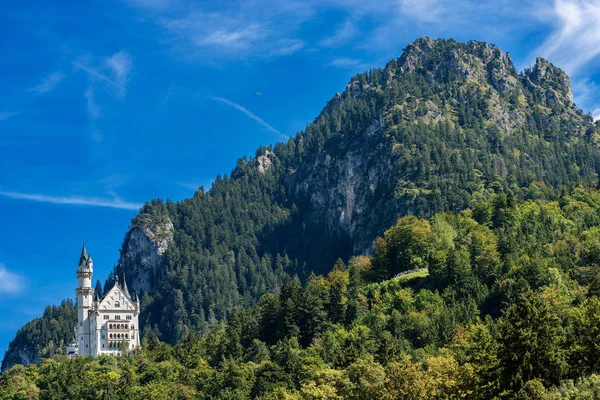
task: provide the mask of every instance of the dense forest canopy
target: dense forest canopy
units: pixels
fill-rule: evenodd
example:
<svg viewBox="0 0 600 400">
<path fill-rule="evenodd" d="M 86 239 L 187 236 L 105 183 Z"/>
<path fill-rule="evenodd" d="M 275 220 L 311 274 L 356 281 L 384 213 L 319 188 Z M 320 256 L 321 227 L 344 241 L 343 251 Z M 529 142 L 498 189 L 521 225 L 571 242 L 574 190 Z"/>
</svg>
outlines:
<svg viewBox="0 0 600 400">
<path fill-rule="evenodd" d="M 501 316 L 507 293 L 518 292 L 531 273 L 540 279 L 534 291 L 548 278 L 541 272 L 560 266 L 531 263 L 540 253 L 546 261 L 547 244 L 522 243 L 523 235 L 504 226 L 509 214 L 497 202 L 504 201 L 511 210 L 515 201 L 551 200 L 558 198 L 561 189 L 595 185 L 598 180 L 598 147 L 600 125 L 573 104 L 567 74 L 540 58 L 533 67 L 518 74 L 507 54 L 487 43 L 422 38 L 409 45 L 398 59 L 392 60 L 384 67 L 353 77 L 343 93 L 335 95 L 312 124 L 285 143 L 259 148 L 253 157 L 240 159 L 229 175 L 217 177 L 209 190 L 199 189 L 192 198 L 179 202 L 156 200 L 146 203 L 126 233 L 116 273 L 125 273 L 129 287 L 141 296 L 143 335 L 174 345 L 198 334 L 210 334 L 235 318 L 234 310 L 244 307 L 253 310 L 272 294 L 284 297 L 291 278 L 308 289 L 315 274 L 328 275 L 339 257 L 344 264 L 357 255 L 372 255 L 369 282 L 376 284 L 406 269 L 429 268 L 428 291 L 457 298 L 461 308 L 440 311 L 449 321 L 434 323 L 447 329 L 424 335 L 418 342 L 402 342 L 401 349 L 447 345 L 457 323 L 467 326 L 478 315 Z M 40 350 L 59 347 L 71 339 L 71 332 L 55 329 L 51 335 L 38 335 L 36 324 L 21 328 L 3 360 L 3 369 L 60 352 Z M 502 254 L 482 255 L 493 267 L 474 266 L 469 269 L 471 243 L 456 243 L 460 230 L 453 219 L 470 207 L 481 232 L 469 234 Z M 162 244 L 160 254 L 148 254 L 140 250 L 139 240 Z M 402 216 L 410 215 L 396 231 L 383 233 Z M 511 276 L 501 291 L 496 288 L 498 276 Z M 311 343 L 301 333 L 294 335 L 303 347 Z M 449 236 L 429 235 L 437 229 L 446 229 Z M 341 314 L 327 323 L 348 323 Z M 51 318 L 44 316 L 39 324 L 52 327 Z M 274 339 L 290 336 L 274 330 Z M 495 239 L 487 238 L 485 229 L 493 230 Z M 318 320 L 314 329 L 329 329 Z M 291 325 L 306 329 L 302 319 Z M 515 270 L 525 264 L 528 272 Z M 565 260 L 572 255 L 563 249 Z M 439 240 L 452 248 L 442 248 Z M 104 286 L 111 286 L 112 275 Z"/>
<path fill-rule="evenodd" d="M 304 285 L 296 278 L 284 278 L 279 294 L 265 294 L 255 306 L 235 309 L 227 323 L 219 323 L 202 337 L 192 332 L 176 347 L 159 341 L 156 335 L 144 340 L 143 348 L 120 358 L 109 357 L 68 359 L 63 356 L 40 360 L 39 366 L 15 366 L 0 377 L 0 399 L 42 399 L 170 399 L 446 399 L 451 398 L 588 399 L 600 393 L 600 376 L 596 375 L 600 356 L 600 191 L 576 187 L 571 193 L 563 192 L 554 201 L 518 201 L 503 193 L 459 213 L 440 213 L 427 220 L 411 216 L 401 218 L 379 239 L 373 256 L 353 256 L 347 264 L 339 259 L 326 276 L 311 274 Z M 418 267 L 418 272 L 401 273 Z"/>
</svg>

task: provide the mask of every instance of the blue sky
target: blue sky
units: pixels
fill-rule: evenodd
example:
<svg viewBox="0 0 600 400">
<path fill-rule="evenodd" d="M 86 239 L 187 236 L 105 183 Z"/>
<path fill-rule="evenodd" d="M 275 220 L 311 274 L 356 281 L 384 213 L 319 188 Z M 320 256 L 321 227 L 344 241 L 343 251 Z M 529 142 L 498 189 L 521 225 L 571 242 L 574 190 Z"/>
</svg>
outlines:
<svg viewBox="0 0 600 400">
<path fill-rule="evenodd" d="M 41 314 L 44 306 L 74 295 L 76 266 L 83 237 L 95 261 L 95 277 L 103 280 L 117 260 L 119 248 L 132 217 L 143 202 L 157 197 L 178 200 L 192 195 L 199 185 L 209 186 L 216 174 L 228 173 L 239 156 L 252 155 L 258 146 L 280 141 L 304 128 L 334 93 L 342 91 L 350 76 L 399 56 L 403 47 L 419 36 L 486 40 L 510 52 L 519 70 L 533 64 L 536 56 L 544 56 L 571 74 L 576 104 L 600 118 L 600 0 L 521 1 L 377 0 L 368 2 L 353 0 L 253 0 L 220 2 L 163 0 L 95 1 L 34 1 L 5 3 L 0 11 L 0 219 L 0 355 L 20 325 Z M 262 97 L 251 95 L 260 90 Z"/>
</svg>

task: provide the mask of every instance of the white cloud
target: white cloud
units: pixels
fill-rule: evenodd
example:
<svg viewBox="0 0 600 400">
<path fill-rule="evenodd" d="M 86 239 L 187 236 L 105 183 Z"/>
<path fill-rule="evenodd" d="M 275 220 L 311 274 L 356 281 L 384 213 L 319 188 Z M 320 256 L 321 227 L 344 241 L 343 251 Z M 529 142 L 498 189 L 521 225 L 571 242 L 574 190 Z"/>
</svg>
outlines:
<svg viewBox="0 0 600 400">
<path fill-rule="evenodd" d="M 232 107 L 240 111 L 250 118 L 257 122 L 268 130 L 276 134 L 283 139 L 289 139 L 289 136 L 282 133 L 280 131 L 273 127 L 261 118 L 250 111 L 246 108 L 239 104 L 222 97 L 210 97 L 214 100 L 223 103 Z"/>
<path fill-rule="evenodd" d="M 105 59 L 105 63 L 112 72 L 114 77 L 113 81 L 114 81 L 119 88 L 121 88 L 121 95 L 125 95 L 125 89 L 129 79 L 132 67 L 132 62 L 131 58 L 129 54 L 123 51 L 120 51 Z"/>
<path fill-rule="evenodd" d="M 12 272 L 8 271 L 4 264 L 0 264 L 0 294 L 15 294 L 21 292 L 24 287 L 25 283 L 25 279 L 21 276 Z"/>
<path fill-rule="evenodd" d="M 314 11 L 314 6 L 308 1 L 289 0 L 282 2 L 271 0 L 263 1 L 249 0 L 236 2 L 223 2 L 208 6 L 201 6 L 192 2 L 185 4 L 174 4 L 167 8 L 147 6 L 136 1 L 133 4 L 144 13 L 144 20 L 152 21 L 163 30 L 164 34 L 160 41 L 171 47 L 176 54 L 184 58 L 207 64 L 220 65 L 221 61 L 233 60 L 268 59 L 290 55 L 304 48 L 304 41 L 299 38 L 299 28 Z"/>
<path fill-rule="evenodd" d="M 600 55 L 600 2 L 583 0 L 555 0 L 552 6 L 544 8 L 537 15 L 540 19 L 549 23 L 554 27 L 554 31 L 535 52 L 549 59 L 570 74 L 576 74 L 581 68 L 595 59 Z"/>
<path fill-rule="evenodd" d="M 34 87 L 29 90 L 39 94 L 44 94 L 49 92 L 53 90 L 66 76 L 66 75 L 60 72 L 53 72 L 45 77 L 41 82 L 41 83 Z"/>
<path fill-rule="evenodd" d="M 116 90 L 116 93 L 120 98 L 126 94 L 126 87 L 129 81 L 133 64 L 130 55 L 126 52 L 122 50 L 104 58 L 100 61 L 89 55 L 84 56 L 73 62 L 74 69 L 84 71 L 93 80 L 98 80 L 109 84 L 109 86 Z"/>
<path fill-rule="evenodd" d="M 114 198 L 83 197 L 85 196 L 56 196 L 39 194 L 35 194 L 0 190 L 0 196 L 14 199 L 64 205 L 90 206 L 103 207 L 132 210 L 139 210 L 142 206 L 142 204 L 129 202 L 123 200 L 111 192 Z"/>
<path fill-rule="evenodd" d="M 253 42 L 264 38 L 265 34 L 259 26 L 255 25 L 251 25 L 242 29 L 235 29 L 231 30 L 221 29 L 209 33 L 208 35 L 195 38 L 195 43 L 199 46 L 221 46 L 234 49 L 246 48 L 252 44 Z"/>
</svg>

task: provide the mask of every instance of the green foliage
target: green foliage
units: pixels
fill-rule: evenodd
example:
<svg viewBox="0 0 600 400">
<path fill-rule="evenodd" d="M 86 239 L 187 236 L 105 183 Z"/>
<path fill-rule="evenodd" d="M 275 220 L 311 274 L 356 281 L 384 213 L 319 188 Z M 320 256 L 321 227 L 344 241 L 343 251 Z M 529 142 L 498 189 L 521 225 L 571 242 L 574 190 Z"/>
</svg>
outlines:
<svg viewBox="0 0 600 400">
<path fill-rule="evenodd" d="M 205 333 L 220 322 L 228 320 L 234 309 L 255 304 L 264 293 L 278 293 L 287 273 L 305 283 L 311 272 L 324 275 L 340 256 L 345 263 L 354 253 L 369 250 L 376 237 L 383 235 L 388 254 L 377 250 L 373 273 L 385 279 L 404 271 L 433 265 L 432 276 L 451 280 L 465 273 L 473 278 L 455 291 L 460 296 L 475 291 L 476 302 L 488 294 L 476 281 L 491 282 L 500 272 L 494 242 L 499 239 L 499 250 L 505 253 L 519 245 L 520 234 L 507 235 L 497 228 L 507 229 L 512 220 L 515 196 L 530 200 L 551 198 L 558 189 L 579 183 L 595 184 L 599 155 L 595 142 L 600 132 L 595 124 L 571 103 L 547 102 L 546 90 L 555 93 L 559 81 L 564 86 L 564 74 L 550 65 L 544 82 L 538 82 L 533 70 L 519 75 L 500 50 L 480 42 L 459 43 L 455 41 L 422 39 L 408 46 L 400 58 L 389 62 L 384 69 L 375 69 L 352 78 L 345 92 L 334 97 L 310 126 L 285 143 L 257 149 L 254 157 L 240 159 L 229 175 L 216 177 L 210 190 L 199 189 L 192 198 L 175 203 L 157 200 L 147 203 L 132 223 L 132 228 L 154 228 L 171 221 L 174 227 L 174 240 L 157 269 L 146 271 L 150 281 L 141 326 L 171 344 L 184 340 L 190 331 Z M 454 221 L 424 220 L 444 210 L 461 211 L 479 200 L 486 200 L 476 205 L 471 216 L 480 226 L 471 243 L 459 243 L 455 250 L 453 236 L 458 228 Z M 119 271 L 133 278 L 143 260 L 127 257 L 130 231 L 124 240 Z M 592 225 L 595 217 L 586 206 L 572 204 L 573 222 Z M 452 258 L 453 262 L 445 272 L 434 268 Z M 399 221 L 397 226 L 383 233 L 398 217 L 415 215 Z M 340 304 L 336 323 L 342 322 L 345 306 Z M 496 228 L 497 238 L 487 236 L 486 228 Z M 457 56 L 460 65 L 471 73 L 455 68 Z M 156 228 L 158 238 L 165 233 Z"/>
<path fill-rule="evenodd" d="M 72 301 L 68 300 L 64 300 L 59 306 L 48 306 L 44 311 L 43 316 L 32 321 L 27 324 L 18 331 L 15 337 L 11 342 L 2 362 L 2 371 L 15 364 L 23 362 L 20 353 L 34 355 L 28 362 L 36 363 L 39 358 L 47 357 L 51 357 L 56 354 L 64 354 L 66 350 L 66 346 L 74 337 L 73 329 L 77 323 L 77 311 Z"/>
<path fill-rule="evenodd" d="M 600 213 L 600 191 L 578 188 L 556 200 L 507 204 L 507 198 L 493 199 L 490 215 L 508 213 L 493 224 L 475 221 L 472 209 L 456 214 L 443 213 L 426 220 L 404 218 L 388 231 L 388 238 L 397 235 L 410 247 L 424 237 L 422 227 L 426 227 L 430 273 L 381 281 L 372 269 L 392 270 L 380 256 L 404 251 L 397 240 L 381 240 L 375 258 L 361 256 L 350 259 L 347 266 L 339 259 L 326 276 L 311 274 L 303 286 L 297 278 L 284 277 L 278 294 L 265 294 L 255 306 L 235 310 L 227 323 L 219 323 L 203 336 L 190 332 L 180 344 L 172 346 L 151 336 L 143 348 L 120 357 L 66 359 L 63 355 L 41 360 L 38 366 L 15 366 L 0 375 L 0 399 L 122 398 L 291 399 L 440 399 L 457 398 L 580 399 L 597 397 L 599 388 L 597 375 L 600 301 L 593 291 L 587 257 L 571 257 L 570 263 L 564 260 L 565 245 L 572 254 L 590 254 L 595 245 L 589 234 L 600 226 L 600 220 L 591 216 Z M 516 239 L 516 245 L 504 245 L 505 236 Z M 397 266 L 398 255 L 388 261 Z"/>
</svg>

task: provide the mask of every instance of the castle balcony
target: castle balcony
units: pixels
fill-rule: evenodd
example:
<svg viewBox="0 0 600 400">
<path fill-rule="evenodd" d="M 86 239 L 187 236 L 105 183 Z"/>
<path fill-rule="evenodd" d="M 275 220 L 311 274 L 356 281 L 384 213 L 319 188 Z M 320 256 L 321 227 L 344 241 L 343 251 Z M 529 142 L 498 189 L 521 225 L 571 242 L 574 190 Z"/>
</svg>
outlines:
<svg viewBox="0 0 600 400">
<path fill-rule="evenodd" d="M 111 332 L 112 331 L 122 332 L 129 331 L 133 329 L 133 327 L 130 323 L 122 322 L 108 322 L 105 324 L 107 331 Z"/>
</svg>

